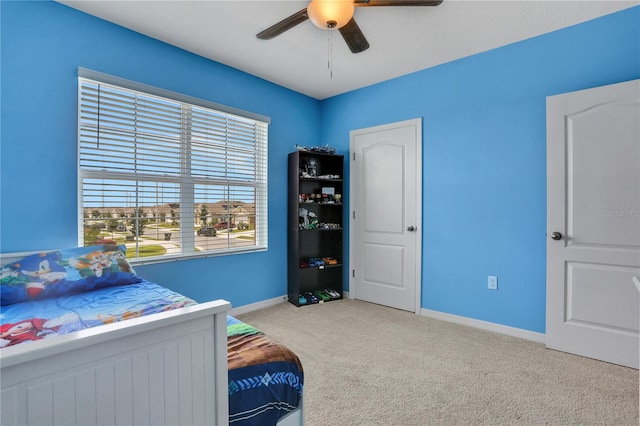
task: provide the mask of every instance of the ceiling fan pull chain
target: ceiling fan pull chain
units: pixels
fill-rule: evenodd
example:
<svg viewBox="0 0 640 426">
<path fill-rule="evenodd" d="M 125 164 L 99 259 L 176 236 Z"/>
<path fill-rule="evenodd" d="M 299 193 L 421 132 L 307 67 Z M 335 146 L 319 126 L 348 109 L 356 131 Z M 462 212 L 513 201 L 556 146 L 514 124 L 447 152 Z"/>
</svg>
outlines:
<svg viewBox="0 0 640 426">
<path fill-rule="evenodd" d="M 328 40 L 327 38 L 328 45 L 328 49 L 327 53 L 328 57 L 328 62 L 327 64 L 330 76 L 331 79 L 332 77 L 332 32 L 330 29 L 328 32 Z"/>
</svg>

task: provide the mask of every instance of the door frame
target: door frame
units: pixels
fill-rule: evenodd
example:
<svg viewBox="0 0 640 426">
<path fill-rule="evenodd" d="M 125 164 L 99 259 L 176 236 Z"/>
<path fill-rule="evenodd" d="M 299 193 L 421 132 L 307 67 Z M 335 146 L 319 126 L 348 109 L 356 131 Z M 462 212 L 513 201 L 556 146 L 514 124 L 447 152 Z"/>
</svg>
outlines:
<svg viewBox="0 0 640 426">
<path fill-rule="evenodd" d="M 354 173 L 352 165 L 354 159 L 355 149 L 354 134 L 359 133 L 365 133 L 391 130 L 397 128 L 413 126 L 415 129 L 416 151 L 416 179 L 417 181 L 415 199 L 416 199 L 416 225 L 417 229 L 415 241 L 415 275 L 416 279 L 415 286 L 415 300 L 414 313 L 419 315 L 421 311 L 422 257 L 422 241 L 423 237 L 422 216 L 422 194 L 423 188 L 422 171 L 423 167 L 422 148 L 423 140 L 422 117 L 370 127 L 352 130 L 350 132 L 349 173 L 349 270 L 349 299 L 355 299 L 357 292 L 353 270 L 355 260 L 354 251 L 355 244 L 354 203 L 353 201 L 356 193 L 356 188 L 354 182 Z"/>
</svg>

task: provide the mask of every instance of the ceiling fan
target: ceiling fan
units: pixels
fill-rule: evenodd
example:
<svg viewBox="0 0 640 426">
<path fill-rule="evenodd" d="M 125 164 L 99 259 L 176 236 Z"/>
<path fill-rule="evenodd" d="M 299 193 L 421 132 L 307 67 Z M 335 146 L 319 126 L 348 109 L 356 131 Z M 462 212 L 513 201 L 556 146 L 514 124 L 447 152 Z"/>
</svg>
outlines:
<svg viewBox="0 0 640 426">
<path fill-rule="evenodd" d="M 265 40 L 272 39 L 297 25 L 309 19 L 318 27 L 324 29 L 338 29 L 352 52 L 359 53 L 369 48 L 369 44 L 353 17 L 355 7 L 394 6 L 438 6 L 444 0 L 347 0 L 311 0 L 307 8 L 301 10 L 257 34 L 257 38 Z"/>
</svg>

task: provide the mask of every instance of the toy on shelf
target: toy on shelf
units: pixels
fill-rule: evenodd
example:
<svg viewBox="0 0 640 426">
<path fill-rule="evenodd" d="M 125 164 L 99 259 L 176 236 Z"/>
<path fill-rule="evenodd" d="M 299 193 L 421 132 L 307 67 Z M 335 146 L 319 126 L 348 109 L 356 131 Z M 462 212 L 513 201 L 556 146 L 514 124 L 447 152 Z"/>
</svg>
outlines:
<svg viewBox="0 0 640 426">
<path fill-rule="evenodd" d="M 295 148 L 299 151 L 311 152 L 315 152 L 329 154 L 334 154 L 335 152 L 335 148 L 327 144 L 323 146 L 312 147 L 308 147 L 296 144 L 295 143 Z"/>
</svg>

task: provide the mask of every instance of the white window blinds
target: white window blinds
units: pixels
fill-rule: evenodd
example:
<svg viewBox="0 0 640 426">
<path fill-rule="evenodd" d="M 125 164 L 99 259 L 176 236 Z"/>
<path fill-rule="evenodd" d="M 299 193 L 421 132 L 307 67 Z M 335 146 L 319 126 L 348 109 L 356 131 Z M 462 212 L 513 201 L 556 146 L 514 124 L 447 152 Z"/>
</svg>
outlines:
<svg viewBox="0 0 640 426">
<path fill-rule="evenodd" d="M 82 213 L 81 224 L 83 245 L 90 245 L 108 240 L 127 245 L 128 258 L 144 258 L 148 260 L 162 260 L 166 258 L 267 249 L 267 156 L 268 122 L 206 107 L 206 102 L 188 103 L 181 94 L 171 98 L 143 92 L 93 79 L 79 77 L 79 158 Z"/>
</svg>

